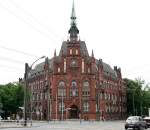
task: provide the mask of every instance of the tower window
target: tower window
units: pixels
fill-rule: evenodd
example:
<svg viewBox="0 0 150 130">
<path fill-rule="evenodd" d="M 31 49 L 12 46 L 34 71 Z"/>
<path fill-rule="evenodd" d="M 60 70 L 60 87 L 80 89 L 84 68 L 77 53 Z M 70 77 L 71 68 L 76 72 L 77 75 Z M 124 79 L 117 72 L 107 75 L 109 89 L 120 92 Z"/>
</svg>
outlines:
<svg viewBox="0 0 150 130">
<path fill-rule="evenodd" d="M 78 55 L 78 50 L 76 48 L 76 55 Z"/>
<path fill-rule="evenodd" d="M 58 67 L 58 74 L 60 71 L 60 67 Z"/>
<path fill-rule="evenodd" d="M 64 59 L 64 73 L 66 73 L 66 59 Z"/>
<path fill-rule="evenodd" d="M 84 73 L 84 59 L 82 59 L 82 73 Z"/>
<path fill-rule="evenodd" d="M 88 73 L 90 73 L 90 68 L 88 68 Z"/>
<path fill-rule="evenodd" d="M 70 55 L 72 55 L 72 49 L 70 49 Z"/>
</svg>

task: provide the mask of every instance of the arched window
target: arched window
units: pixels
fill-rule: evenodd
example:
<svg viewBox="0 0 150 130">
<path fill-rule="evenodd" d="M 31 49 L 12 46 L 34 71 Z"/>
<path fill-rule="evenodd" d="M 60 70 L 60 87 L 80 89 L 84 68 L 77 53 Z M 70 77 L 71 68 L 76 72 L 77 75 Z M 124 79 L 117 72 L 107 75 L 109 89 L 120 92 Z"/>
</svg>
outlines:
<svg viewBox="0 0 150 130">
<path fill-rule="evenodd" d="M 70 94 L 70 96 L 78 96 L 78 93 L 77 84 L 75 80 L 74 79 L 71 83 Z"/>
<path fill-rule="evenodd" d="M 58 96 L 66 96 L 66 90 L 64 81 L 60 81 L 58 85 Z"/>
<path fill-rule="evenodd" d="M 90 89 L 89 82 L 88 81 L 84 81 L 83 83 L 82 94 L 84 96 L 90 96 Z"/>
<path fill-rule="evenodd" d="M 75 80 L 73 80 L 71 84 L 71 87 L 74 87 L 72 88 L 77 87 L 77 84 Z"/>
</svg>

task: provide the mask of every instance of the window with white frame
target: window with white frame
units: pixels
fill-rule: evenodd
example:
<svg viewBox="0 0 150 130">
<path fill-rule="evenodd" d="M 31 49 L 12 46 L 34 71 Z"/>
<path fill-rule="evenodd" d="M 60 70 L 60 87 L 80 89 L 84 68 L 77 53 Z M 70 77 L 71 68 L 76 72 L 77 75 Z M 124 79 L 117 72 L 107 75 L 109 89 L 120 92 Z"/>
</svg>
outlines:
<svg viewBox="0 0 150 130">
<path fill-rule="evenodd" d="M 78 55 L 78 49 L 76 49 L 76 55 Z"/>
<path fill-rule="evenodd" d="M 66 73 L 66 59 L 64 59 L 64 73 Z"/>
<path fill-rule="evenodd" d="M 65 110 L 65 106 L 64 102 L 60 102 L 59 105 L 59 111 L 60 111 L 64 110 L 63 111 Z"/>
<path fill-rule="evenodd" d="M 88 102 L 84 102 L 83 105 L 83 110 L 84 112 L 88 112 L 89 110 L 89 103 Z"/>
<path fill-rule="evenodd" d="M 58 85 L 58 96 L 66 96 L 66 90 L 64 81 L 60 81 Z"/>
<path fill-rule="evenodd" d="M 60 67 L 58 67 L 58 74 L 60 71 Z"/>
<path fill-rule="evenodd" d="M 98 112 L 98 104 L 96 104 L 96 112 Z"/>
<path fill-rule="evenodd" d="M 82 73 L 84 73 L 84 59 L 82 59 Z"/>
<path fill-rule="evenodd" d="M 70 55 L 72 55 L 72 49 L 70 49 Z"/>
<path fill-rule="evenodd" d="M 71 84 L 70 92 L 70 96 L 78 96 L 78 93 L 77 84 L 75 80 L 73 80 Z"/>
<path fill-rule="evenodd" d="M 90 73 L 90 68 L 88 68 L 88 73 Z"/>
<path fill-rule="evenodd" d="M 83 83 L 82 94 L 84 96 L 90 96 L 90 89 L 89 82 L 88 81 L 84 81 Z"/>
</svg>

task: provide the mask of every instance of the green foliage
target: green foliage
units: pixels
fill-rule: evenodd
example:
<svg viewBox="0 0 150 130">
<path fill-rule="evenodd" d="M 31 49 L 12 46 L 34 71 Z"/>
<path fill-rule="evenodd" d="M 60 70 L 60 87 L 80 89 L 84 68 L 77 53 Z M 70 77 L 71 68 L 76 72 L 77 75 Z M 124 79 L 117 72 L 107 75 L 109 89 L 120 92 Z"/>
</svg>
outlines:
<svg viewBox="0 0 150 130">
<path fill-rule="evenodd" d="M 16 114 L 18 109 L 19 109 L 20 106 L 23 106 L 24 93 L 23 86 L 20 86 L 22 85 L 15 83 L 17 84 L 10 83 L 5 85 L 0 85 L 0 97 L 2 105 L 2 107 L 3 105 L 2 110 L 5 112 L 3 113 L 5 117 L 10 116 L 12 115 L 10 114 Z"/>
<path fill-rule="evenodd" d="M 127 87 L 127 109 L 128 115 L 148 115 L 148 108 L 150 108 L 150 86 L 148 85 L 144 86 L 144 81 L 140 79 L 132 80 L 128 79 L 124 79 L 126 87 Z"/>
</svg>

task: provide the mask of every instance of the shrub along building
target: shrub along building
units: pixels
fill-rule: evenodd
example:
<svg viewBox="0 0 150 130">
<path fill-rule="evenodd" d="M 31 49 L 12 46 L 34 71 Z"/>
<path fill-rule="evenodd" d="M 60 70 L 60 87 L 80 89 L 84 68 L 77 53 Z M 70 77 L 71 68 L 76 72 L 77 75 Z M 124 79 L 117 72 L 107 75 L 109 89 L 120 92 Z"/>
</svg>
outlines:
<svg viewBox="0 0 150 130">
<path fill-rule="evenodd" d="M 26 78 L 26 82 L 27 90 L 30 90 L 32 99 L 27 100 L 27 105 L 26 107 L 27 111 L 27 115 L 34 119 L 43 120 L 48 119 L 70 119 L 74 118 L 87 120 L 88 119 L 100 120 L 105 119 L 120 119 L 125 117 L 126 113 L 126 91 L 123 82 L 121 71 L 116 65 L 113 70 L 109 65 L 103 62 L 102 59 L 97 60 L 94 56 L 93 50 L 91 56 L 89 54 L 85 42 L 80 40 L 78 36 L 79 31 L 76 25 L 76 17 L 75 15 L 74 4 L 72 8 L 71 22 L 71 26 L 68 32 L 69 34 L 69 38 L 67 41 L 63 41 L 59 55 L 57 55 L 55 50 L 54 55 L 51 59 L 46 58 L 45 62 L 38 64 L 33 70 L 26 63 L 26 68 L 28 73 L 28 77 Z"/>
</svg>

